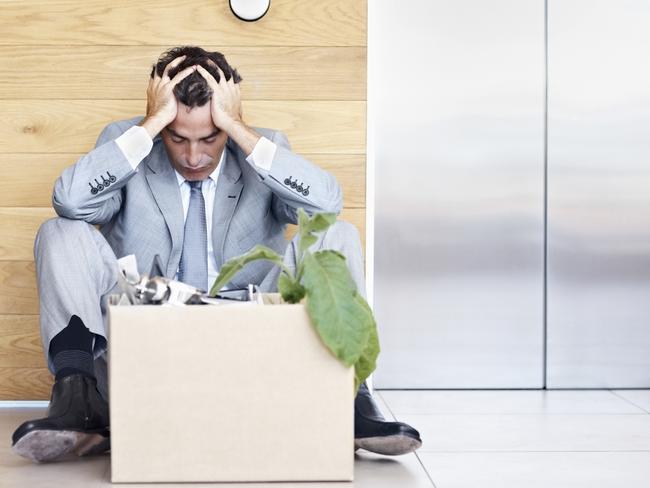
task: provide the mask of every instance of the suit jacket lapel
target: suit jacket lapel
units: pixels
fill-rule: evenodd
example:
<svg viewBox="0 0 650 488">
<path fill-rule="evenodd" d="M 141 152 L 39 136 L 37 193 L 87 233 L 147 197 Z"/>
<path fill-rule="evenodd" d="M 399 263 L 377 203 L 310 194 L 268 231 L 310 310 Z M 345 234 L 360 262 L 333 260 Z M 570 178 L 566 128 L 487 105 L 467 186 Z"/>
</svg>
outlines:
<svg viewBox="0 0 650 488">
<path fill-rule="evenodd" d="M 215 196 L 214 203 L 212 223 L 212 229 L 213 249 L 218 270 L 222 267 L 224 260 L 224 254 L 226 235 L 243 187 L 243 181 L 239 164 L 235 153 L 239 150 L 234 142 L 229 139 L 224 149 L 226 152 L 221 173 L 218 180 Z"/>
<path fill-rule="evenodd" d="M 148 158 L 146 170 L 146 178 L 150 187 L 155 200 L 165 220 L 170 236 L 172 244 L 172 250 L 167 269 L 167 276 L 172 278 L 178 267 L 182 246 L 184 231 L 184 220 L 181 196 L 177 178 L 169 160 L 163 143 L 155 144 L 150 158 Z"/>
</svg>

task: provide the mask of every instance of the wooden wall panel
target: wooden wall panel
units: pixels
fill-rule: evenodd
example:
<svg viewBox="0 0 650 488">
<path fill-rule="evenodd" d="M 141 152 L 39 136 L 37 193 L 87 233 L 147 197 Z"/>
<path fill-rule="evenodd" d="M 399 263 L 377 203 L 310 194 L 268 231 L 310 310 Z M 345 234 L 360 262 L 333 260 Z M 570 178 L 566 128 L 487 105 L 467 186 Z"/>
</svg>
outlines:
<svg viewBox="0 0 650 488">
<path fill-rule="evenodd" d="M 27 314 L 38 314 L 38 298 L 36 286 L 35 271 L 34 261 L 0 261 L 0 314 L 16 315 Z M 21 317 L 15 317 L 17 321 Z"/>
<path fill-rule="evenodd" d="M 248 23 L 240 21 L 233 16 L 226 0 L 143 0 L 136 2 L 129 0 L 86 0 L 82 2 L 75 0 L 3 0 L 0 21 L 0 45 L 159 45 L 162 39 L 169 45 L 195 44 L 200 45 L 213 45 L 217 39 L 220 46 L 366 46 L 366 0 L 273 0 L 268 14 L 258 22 Z"/>
<path fill-rule="evenodd" d="M 54 216 L 55 214 L 52 208 L 22 208 L 13 207 L 9 208 L 0 208 L 0 241 L 0 261 L 12 261 L 19 260 L 28 261 L 33 259 L 33 252 L 34 238 L 39 227 L 43 221 Z"/>
<path fill-rule="evenodd" d="M 33 242 L 39 227 L 45 220 L 57 216 L 52 208 L 38 208 L 6 207 L 0 209 L 0 235 L 6 235 L 10 237 L 6 242 L 0 241 L 0 265 L 6 262 L 18 262 L 23 261 L 28 262 L 33 260 Z M 354 224 L 359 231 L 363 241 L 365 232 L 365 208 L 344 208 L 338 219 L 349 221 Z M 6 269 L 5 273 L 10 276 L 15 270 Z M 289 239 L 292 234 L 291 229 L 286 234 Z M 0 272 L 3 272 L 1 266 Z"/>
<path fill-rule="evenodd" d="M 161 53 L 172 46 L 125 46 L 117 50 L 112 46 L 26 46 L 16 58 L 14 46 L 0 46 L 0 60 L 4 60 L 7 65 L 0 65 L 3 75 L 3 82 L 0 86 L 0 99 L 51 99 L 55 93 L 58 99 L 123 99 L 141 100 L 145 93 L 152 64 Z M 364 100 L 366 96 L 366 50 L 362 47 L 229 47 L 226 52 L 229 63 L 238 69 L 243 78 L 241 88 L 243 100 Z M 220 51 L 221 46 L 201 46 L 210 51 Z M 57 69 L 52 71 L 51 59 L 56 59 Z"/>
<path fill-rule="evenodd" d="M 125 0 L 80 2 L 71 0 L 2 0 L 0 20 L 0 69 L 4 75 L 0 90 L 0 260 L 0 400 L 32 400 L 49 398 L 52 382 L 41 348 L 38 320 L 38 300 L 32 251 L 34 237 L 41 222 L 55 214 L 50 207 L 52 184 L 62 170 L 92 148 L 100 131 L 108 122 L 143 114 L 148 71 L 161 52 L 174 45 L 193 44 L 223 52 L 244 78 L 242 86 L 244 117 L 248 124 L 284 130 L 296 151 L 337 176 L 344 190 L 344 208 L 341 218 L 354 223 L 365 239 L 366 0 L 273 0 L 268 16 L 256 23 L 244 23 L 230 13 L 227 0 L 190 0 L 180 3 L 175 0 Z M 295 233 L 295 227 L 288 229 L 287 238 Z"/>
<path fill-rule="evenodd" d="M 51 205 L 51 199 L 53 184 L 64 169 L 72 164 L 83 155 L 79 153 L 36 153 L 32 154 L 18 153 L 0 154 L 0 180 L 3 190 L 0 194 L 0 207 L 46 207 Z M 346 155 L 342 154 L 323 154 L 301 153 L 306 158 L 333 174 L 342 186 L 344 197 L 344 206 L 348 208 L 361 208 L 365 206 L 365 155 L 361 154 Z"/>
<path fill-rule="evenodd" d="M 33 367 L 25 368 L 14 368 L 0 367 L 0 399 L 5 400 L 49 400 L 53 382 L 53 378 L 45 366 L 38 368 Z"/>
<path fill-rule="evenodd" d="M 137 100 L 3 100 L 0 112 L 0 153 L 35 153 L 84 152 L 93 146 L 101 130 L 111 121 L 134 117 L 144 112 L 145 102 Z M 305 153 L 365 154 L 365 128 L 366 106 L 365 101 L 308 101 L 286 100 L 282 101 L 252 101 L 243 103 L 244 118 L 249 125 L 261 127 L 271 127 L 284 131 L 296 152 Z"/>
<path fill-rule="evenodd" d="M 39 368 L 46 367 L 45 357 L 43 353 L 40 335 L 38 315 L 23 315 L 18 317 L 11 315 L 0 315 L 0 368 L 8 367 L 17 368 Z"/>
</svg>

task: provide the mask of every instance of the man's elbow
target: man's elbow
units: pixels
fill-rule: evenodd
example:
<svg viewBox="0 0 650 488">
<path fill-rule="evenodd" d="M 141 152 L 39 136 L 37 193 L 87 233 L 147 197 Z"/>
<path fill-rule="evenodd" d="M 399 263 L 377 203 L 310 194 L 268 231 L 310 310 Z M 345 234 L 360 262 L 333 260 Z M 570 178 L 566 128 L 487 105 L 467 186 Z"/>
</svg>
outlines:
<svg viewBox="0 0 650 488">
<path fill-rule="evenodd" d="M 57 186 L 56 185 L 52 195 L 52 205 L 55 211 L 58 216 L 74 220 L 82 220 L 90 223 L 90 222 L 95 220 L 94 211 L 89 211 L 89 209 L 84 207 L 83 202 L 78 199 L 73 198 L 70 194 Z"/>
<path fill-rule="evenodd" d="M 58 192 L 55 190 L 52 196 L 52 205 L 57 215 L 66 218 L 76 220 L 84 220 L 81 216 L 81 207 L 76 203 L 63 192 Z"/>
</svg>

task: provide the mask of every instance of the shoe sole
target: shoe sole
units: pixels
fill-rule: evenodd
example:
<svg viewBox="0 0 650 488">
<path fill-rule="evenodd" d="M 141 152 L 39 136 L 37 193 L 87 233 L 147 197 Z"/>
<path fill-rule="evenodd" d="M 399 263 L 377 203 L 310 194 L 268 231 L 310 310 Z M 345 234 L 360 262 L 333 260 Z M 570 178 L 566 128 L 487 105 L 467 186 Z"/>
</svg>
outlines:
<svg viewBox="0 0 650 488">
<path fill-rule="evenodd" d="M 385 455 L 401 455 L 411 453 L 421 447 L 422 441 L 412 437 L 404 435 L 391 435 L 393 436 L 375 437 L 371 437 L 355 439 L 355 450 L 362 449 L 372 452 Z"/>
<path fill-rule="evenodd" d="M 89 433 L 73 431 L 35 430 L 24 435 L 11 447 L 16 454 L 38 463 L 57 460 L 73 453 L 79 456 L 85 456 L 102 453 L 110 448 L 110 438 L 96 433 Z"/>
</svg>

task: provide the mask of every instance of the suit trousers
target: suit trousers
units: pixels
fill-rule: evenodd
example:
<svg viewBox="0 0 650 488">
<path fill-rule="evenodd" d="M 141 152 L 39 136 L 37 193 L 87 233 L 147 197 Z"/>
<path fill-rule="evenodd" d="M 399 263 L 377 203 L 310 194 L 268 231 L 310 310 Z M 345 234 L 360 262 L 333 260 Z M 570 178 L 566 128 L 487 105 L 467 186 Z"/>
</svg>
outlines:
<svg viewBox="0 0 650 488">
<path fill-rule="evenodd" d="M 121 291 L 118 284 L 118 269 L 117 258 L 102 234 L 93 226 L 83 221 L 57 217 L 49 220 L 40 227 L 35 240 L 34 251 L 40 307 L 40 329 L 43 348 L 49 370 L 54 373 L 53 363 L 49 353 L 50 342 L 68 323 L 72 315 L 77 315 L 95 336 L 93 351 L 96 376 L 100 393 L 108 400 L 106 352 L 107 348 L 107 310 L 108 296 Z M 319 237 L 319 240 L 310 248 L 313 252 L 322 249 L 333 249 L 342 253 L 346 258 L 349 269 L 360 293 L 365 296 L 364 267 L 360 238 L 356 227 L 348 222 L 338 221 Z M 277 282 L 280 272 L 279 267 L 274 267 L 259 285 L 263 292 L 277 292 Z M 296 235 L 288 244 L 284 254 L 284 263 L 288 268 L 296 269 L 296 248 L 298 240 Z"/>
</svg>

